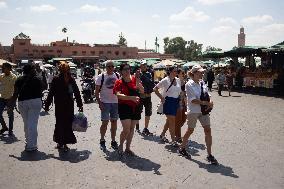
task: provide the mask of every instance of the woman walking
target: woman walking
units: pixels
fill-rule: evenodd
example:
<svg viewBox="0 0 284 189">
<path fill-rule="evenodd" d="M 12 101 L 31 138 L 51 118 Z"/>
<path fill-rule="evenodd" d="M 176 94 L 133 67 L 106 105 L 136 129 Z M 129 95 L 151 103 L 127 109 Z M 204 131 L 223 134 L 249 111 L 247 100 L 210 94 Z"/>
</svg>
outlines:
<svg viewBox="0 0 284 189">
<path fill-rule="evenodd" d="M 41 79 L 36 76 L 35 64 L 28 64 L 23 67 L 23 75 L 18 78 L 15 83 L 15 88 L 13 98 L 14 102 L 18 97 L 18 108 L 23 120 L 24 124 L 24 129 L 26 142 L 25 151 L 29 152 L 37 150 L 37 137 L 38 135 L 37 128 L 39 116 L 42 105 L 41 99 L 42 93 L 42 84 Z"/>
<path fill-rule="evenodd" d="M 138 73 L 134 76 L 130 76 L 130 66 L 127 64 L 120 64 L 121 79 L 117 80 L 116 81 L 113 89 L 114 93 L 118 98 L 118 112 L 121 122 L 123 129 L 120 135 L 120 144 L 118 148 L 118 153 L 122 156 L 124 142 L 126 141 L 125 153 L 132 156 L 136 154 L 130 149 L 134 131 L 135 126 L 141 118 L 142 108 L 140 101 L 139 94 L 144 93 L 144 89 L 141 83 L 139 74 Z"/>
<path fill-rule="evenodd" d="M 226 81 L 227 87 L 229 94 L 230 97 L 231 95 L 231 93 L 233 85 L 233 77 L 234 77 L 231 70 L 229 69 L 227 74 L 226 75 Z"/>
<path fill-rule="evenodd" d="M 67 144 L 75 144 L 77 141 L 72 129 L 72 123 L 74 115 L 74 103 L 73 94 L 75 97 L 76 101 L 79 111 L 83 112 L 83 106 L 82 101 L 78 87 L 75 80 L 71 76 L 70 69 L 69 65 L 65 62 L 61 62 L 59 65 L 59 75 L 54 77 L 52 81 L 51 86 L 46 102 L 45 106 L 45 110 L 48 111 L 48 107 L 49 107 L 54 97 L 55 109 L 55 115 L 56 121 L 53 139 L 57 144 L 57 149 L 63 149 L 65 152 L 69 150 Z"/>
<path fill-rule="evenodd" d="M 168 76 L 163 79 L 154 87 L 154 91 L 159 98 L 161 99 L 161 103 L 163 103 L 163 112 L 166 116 L 166 122 L 164 126 L 164 128 L 160 136 L 160 137 L 164 142 L 168 142 L 168 140 L 165 136 L 166 130 L 167 132 L 168 128 L 171 136 L 171 145 L 176 147 L 178 146 L 176 142 L 175 135 L 175 120 L 178 108 L 179 108 L 179 96 L 181 92 L 181 85 L 180 81 L 177 77 L 176 79 L 177 70 L 174 66 L 167 68 L 167 72 Z M 163 89 L 163 90 L 162 94 L 160 94 L 159 89 Z"/>
<path fill-rule="evenodd" d="M 184 124 L 186 120 L 186 113 L 185 115 L 186 110 L 186 106 L 185 89 L 185 84 L 186 82 L 185 73 L 182 69 L 178 69 L 177 74 L 178 78 L 180 79 L 181 87 L 181 92 L 179 98 L 179 106 L 176 114 L 175 123 L 175 138 L 178 143 L 180 143 L 182 142 L 181 133 L 181 128 Z"/>
</svg>

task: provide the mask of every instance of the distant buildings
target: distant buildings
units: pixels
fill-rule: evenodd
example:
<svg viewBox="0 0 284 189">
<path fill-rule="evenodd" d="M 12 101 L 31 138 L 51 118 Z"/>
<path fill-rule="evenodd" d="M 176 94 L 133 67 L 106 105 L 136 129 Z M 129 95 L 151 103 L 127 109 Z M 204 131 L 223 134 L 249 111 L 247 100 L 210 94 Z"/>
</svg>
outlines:
<svg viewBox="0 0 284 189">
<path fill-rule="evenodd" d="M 136 58 L 138 54 L 138 47 L 130 47 L 113 44 L 94 44 L 92 47 L 88 44 L 83 44 L 68 42 L 65 40 L 53 42 L 49 44 L 43 45 L 32 44 L 30 37 L 22 33 L 18 34 L 13 40 L 13 59 L 12 61 L 17 63 L 24 59 L 34 60 L 35 59 L 43 59 L 48 60 L 48 59 L 64 57 L 65 58 L 73 58 L 74 61 L 79 63 L 84 62 L 89 62 L 93 63 L 100 59 L 123 59 Z"/>
<path fill-rule="evenodd" d="M 242 47 L 245 46 L 245 38 L 244 27 L 241 27 L 240 29 L 240 33 L 238 35 L 238 47 Z"/>
</svg>

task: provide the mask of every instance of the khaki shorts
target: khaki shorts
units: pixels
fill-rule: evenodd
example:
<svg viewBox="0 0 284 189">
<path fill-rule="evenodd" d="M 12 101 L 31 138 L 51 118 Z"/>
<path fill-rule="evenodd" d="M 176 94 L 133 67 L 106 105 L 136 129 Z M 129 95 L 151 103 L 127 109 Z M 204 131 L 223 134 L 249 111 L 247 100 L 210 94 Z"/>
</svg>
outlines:
<svg viewBox="0 0 284 189">
<path fill-rule="evenodd" d="M 198 119 L 203 127 L 207 126 L 205 127 L 210 127 L 210 119 L 209 114 L 205 115 L 202 115 L 202 113 L 188 113 L 187 116 L 187 123 L 189 128 L 195 128 L 196 126 L 197 121 Z"/>
</svg>

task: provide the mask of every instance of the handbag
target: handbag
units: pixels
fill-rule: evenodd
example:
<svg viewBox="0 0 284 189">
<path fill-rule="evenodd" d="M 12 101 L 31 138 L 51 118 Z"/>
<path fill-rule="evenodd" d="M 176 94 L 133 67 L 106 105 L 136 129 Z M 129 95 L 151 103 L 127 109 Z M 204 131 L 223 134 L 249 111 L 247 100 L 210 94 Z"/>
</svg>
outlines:
<svg viewBox="0 0 284 189">
<path fill-rule="evenodd" d="M 203 82 L 201 82 L 201 91 L 200 100 L 202 101 L 206 101 L 210 102 L 210 98 L 208 92 L 205 91 L 204 93 Z M 209 114 L 212 110 L 212 108 L 208 108 L 208 106 L 206 105 L 201 105 L 200 104 L 201 108 L 202 115 L 206 115 Z"/>
<path fill-rule="evenodd" d="M 76 113 L 74 116 L 74 118 L 72 124 L 72 129 L 73 131 L 82 132 L 86 132 L 88 125 L 87 118 L 84 114 L 83 112 L 78 112 L 80 113 Z"/>
<path fill-rule="evenodd" d="M 158 114 L 162 115 L 163 113 L 163 106 L 164 104 L 162 102 L 161 100 L 157 106 L 157 114 Z M 175 80 L 175 78 L 174 78 L 170 85 L 167 89 L 166 92 L 168 92 L 168 91 L 173 84 Z"/>
</svg>

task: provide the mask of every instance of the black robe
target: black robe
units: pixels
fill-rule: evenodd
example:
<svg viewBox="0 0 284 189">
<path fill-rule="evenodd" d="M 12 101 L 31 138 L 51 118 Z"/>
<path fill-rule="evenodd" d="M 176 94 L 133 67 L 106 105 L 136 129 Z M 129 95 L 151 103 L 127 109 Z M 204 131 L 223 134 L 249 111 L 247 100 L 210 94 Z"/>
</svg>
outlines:
<svg viewBox="0 0 284 189">
<path fill-rule="evenodd" d="M 82 107 L 83 106 L 81 97 L 79 89 L 74 79 L 71 79 L 68 84 L 65 83 L 63 75 L 59 75 L 54 77 L 52 81 L 50 90 L 47 99 L 46 103 L 47 107 L 50 105 L 54 96 L 55 111 L 55 115 L 56 121 L 53 139 L 56 143 L 63 145 L 64 144 L 73 144 L 77 142 L 77 141 L 72 129 L 72 123 L 74 116 L 74 96 L 78 107 Z"/>
</svg>

